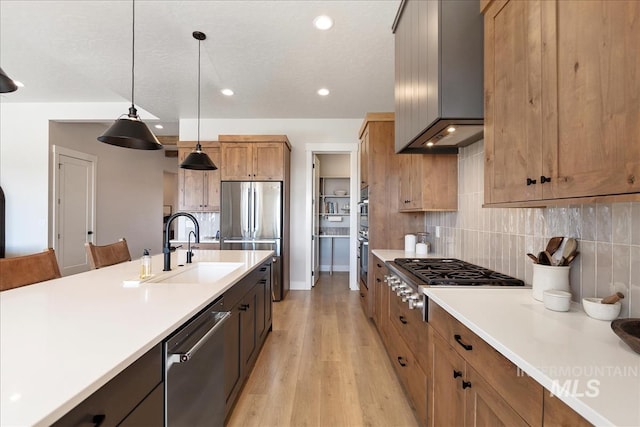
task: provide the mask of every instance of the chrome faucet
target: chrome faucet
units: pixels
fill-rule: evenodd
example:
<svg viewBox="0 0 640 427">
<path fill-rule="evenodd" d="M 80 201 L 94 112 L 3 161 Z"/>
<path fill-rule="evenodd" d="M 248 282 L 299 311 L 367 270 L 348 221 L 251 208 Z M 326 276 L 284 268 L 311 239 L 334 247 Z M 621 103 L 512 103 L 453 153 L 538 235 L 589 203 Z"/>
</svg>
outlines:
<svg viewBox="0 0 640 427">
<path fill-rule="evenodd" d="M 184 216 L 190 219 L 193 223 L 195 227 L 195 243 L 199 243 L 200 239 L 199 224 L 197 220 L 193 215 L 186 212 L 177 212 L 171 215 L 168 219 L 165 226 L 165 241 L 163 250 L 164 258 L 164 267 L 163 271 L 171 271 L 171 258 L 170 235 L 170 227 L 174 219 L 181 216 Z M 190 240 L 190 234 L 189 237 Z"/>
</svg>

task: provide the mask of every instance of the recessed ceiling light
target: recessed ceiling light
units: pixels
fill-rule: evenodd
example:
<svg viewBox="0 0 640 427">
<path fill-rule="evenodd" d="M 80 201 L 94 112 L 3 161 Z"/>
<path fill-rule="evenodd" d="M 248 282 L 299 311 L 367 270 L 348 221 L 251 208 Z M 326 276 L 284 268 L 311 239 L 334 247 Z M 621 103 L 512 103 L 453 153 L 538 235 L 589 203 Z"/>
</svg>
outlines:
<svg viewBox="0 0 640 427">
<path fill-rule="evenodd" d="M 322 96 L 326 96 L 329 95 L 330 91 L 326 88 L 322 88 L 317 91 L 318 95 Z"/>
<path fill-rule="evenodd" d="M 447 128 L 447 132 L 450 133 L 452 133 L 456 131 L 456 128 L 453 126 L 451 126 Z"/>
<path fill-rule="evenodd" d="M 313 21 L 315 27 L 320 30 L 327 30 L 333 27 L 333 21 L 331 17 L 325 15 L 321 15 L 316 17 Z"/>
<path fill-rule="evenodd" d="M 230 89 L 226 88 L 221 90 L 221 93 L 226 96 L 230 96 L 234 95 L 234 91 Z"/>
<path fill-rule="evenodd" d="M 431 141 L 430 141 L 426 143 L 427 148 L 428 147 L 431 147 L 435 144 Z"/>
<path fill-rule="evenodd" d="M 163 129 L 163 125 L 159 124 L 156 124 L 154 127 L 157 129 Z"/>
</svg>

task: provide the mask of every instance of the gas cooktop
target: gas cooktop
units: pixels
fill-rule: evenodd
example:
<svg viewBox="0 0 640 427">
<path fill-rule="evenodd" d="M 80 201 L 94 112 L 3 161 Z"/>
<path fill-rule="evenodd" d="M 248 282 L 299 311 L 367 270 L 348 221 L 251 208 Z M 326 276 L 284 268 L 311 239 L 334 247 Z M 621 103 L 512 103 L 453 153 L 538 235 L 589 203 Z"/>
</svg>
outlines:
<svg viewBox="0 0 640 427">
<path fill-rule="evenodd" d="M 460 260 L 451 258 L 426 258 L 422 259 L 410 258 L 396 258 L 393 263 L 414 278 L 417 285 L 441 286 L 525 286 L 523 281 L 501 273 Z"/>
</svg>

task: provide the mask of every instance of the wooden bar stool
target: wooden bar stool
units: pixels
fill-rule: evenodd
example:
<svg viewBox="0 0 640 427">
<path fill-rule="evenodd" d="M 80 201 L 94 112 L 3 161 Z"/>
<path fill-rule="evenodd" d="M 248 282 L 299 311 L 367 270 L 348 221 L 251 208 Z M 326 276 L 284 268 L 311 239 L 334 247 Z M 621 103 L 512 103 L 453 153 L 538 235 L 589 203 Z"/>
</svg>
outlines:
<svg viewBox="0 0 640 427">
<path fill-rule="evenodd" d="M 48 280 L 60 278 L 61 275 L 54 250 L 50 248 L 44 252 L 22 256 L 0 259 L 0 291 L 3 291 Z"/>
<path fill-rule="evenodd" d="M 87 253 L 92 269 L 96 269 L 120 263 L 127 261 L 131 261 L 130 253 L 127 244 L 126 239 L 122 238 L 118 242 L 102 246 L 97 246 L 91 243 L 85 243 Z"/>
</svg>

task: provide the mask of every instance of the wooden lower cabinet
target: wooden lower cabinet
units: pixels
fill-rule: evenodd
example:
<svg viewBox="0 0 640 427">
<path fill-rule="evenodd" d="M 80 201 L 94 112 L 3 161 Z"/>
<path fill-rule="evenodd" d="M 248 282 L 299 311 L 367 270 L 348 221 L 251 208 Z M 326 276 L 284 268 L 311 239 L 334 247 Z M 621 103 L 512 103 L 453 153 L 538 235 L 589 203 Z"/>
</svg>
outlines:
<svg viewBox="0 0 640 427">
<path fill-rule="evenodd" d="M 464 426 L 464 392 L 461 381 L 465 374 L 466 363 L 463 358 L 436 333 L 431 332 L 431 348 L 433 365 L 432 378 L 432 387 L 429 391 L 429 406 L 431 410 L 432 426 Z"/>
<path fill-rule="evenodd" d="M 403 386 L 413 408 L 417 419 L 420 425 L 427 426 L 427 376 L 420 366 L 416 357 L 406 344 L 403 338 L 394 326 L 390 326 L 388 337 L 388 342 L 387 351 L 396 372 Z"/>
<path fill-rule="evenodd" d="M 550 392 L 545 390 L 544 395 L 544 408 L 543 425 L 546 427 L 585 427 L 593 425 L 590 423 L 559 399 L 556 397 L 552 396 Z"/>
<path fill-rule="evenodd" d="M 369 290 L 366 284 L 361 280 L 359 280 L 359 293 L 361 305 L 365 315 L 368 317 L 370 316 L 369 309 Z"/>
</svg>

